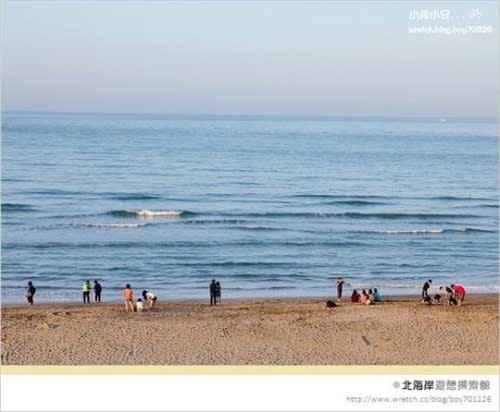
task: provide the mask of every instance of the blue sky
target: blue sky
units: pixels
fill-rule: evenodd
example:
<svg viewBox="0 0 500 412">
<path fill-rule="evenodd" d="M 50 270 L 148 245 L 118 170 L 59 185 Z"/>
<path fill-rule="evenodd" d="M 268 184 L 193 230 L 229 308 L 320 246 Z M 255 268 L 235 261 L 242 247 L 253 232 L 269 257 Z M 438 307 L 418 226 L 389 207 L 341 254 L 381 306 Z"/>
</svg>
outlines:
<svg viewBox="0 0 500 412">
<path fill-rule="evenodd" d="M 99 1 L 22 1 L 7 0 L 2 2 L 2 105 L 4 110 L 235 114 L 430 116 L 495 116 L 497 111 L 498 69 L 498 1 L 457 2 L 298 2 Z M 464 26 L 474 24 L 492 28 L 492 34 L 408 34 L 410 26 Z M 411 10 L 448 10 L 455 20 L 410 20 Z"/>
</svg>

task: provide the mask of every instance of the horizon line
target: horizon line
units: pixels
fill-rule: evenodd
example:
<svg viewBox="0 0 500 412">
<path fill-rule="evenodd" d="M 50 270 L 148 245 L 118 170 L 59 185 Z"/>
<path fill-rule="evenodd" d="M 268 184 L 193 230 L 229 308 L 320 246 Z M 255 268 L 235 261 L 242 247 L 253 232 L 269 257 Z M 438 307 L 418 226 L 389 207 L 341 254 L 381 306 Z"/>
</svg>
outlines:
<svg viewBox="0 0 500 412">
<path fill-rule="evenodd" d="M 177 117 L 182 117 L 187 118 L 191 117 L 212 118 L 265 118 L 274 119 L 278 118 L 295 119 L 389 119 L 412 120 L 435 120 L 445 122 L 449 120 L 468 120 L 499 121 L 499 116 L 450 115 L 407 115 L 357 114 L 317 114 L 263 113 L 196 113 L 155 112 L 141 111 L 136 112 L 130 111 L 70 111 L 48 110 L 0 110 L 0 114 L 50 114 L 73 115 L 135 115 Z"/>
</svg>

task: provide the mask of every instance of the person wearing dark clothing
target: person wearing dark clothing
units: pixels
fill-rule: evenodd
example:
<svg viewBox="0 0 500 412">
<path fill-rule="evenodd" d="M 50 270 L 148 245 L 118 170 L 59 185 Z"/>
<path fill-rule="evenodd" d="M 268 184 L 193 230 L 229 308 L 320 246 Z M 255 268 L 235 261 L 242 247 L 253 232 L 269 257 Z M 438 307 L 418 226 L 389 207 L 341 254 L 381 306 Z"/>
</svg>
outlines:
<svg viewBox="0 0 500 412">
<path fill-rule="evenodd" d="M 32 283 L 32 281 L 29 281 L 28 284 L 26 293 L 26 297 L 29 304 L 32 305 L 34 302 L 34 294 L 36 293 L 36 289 Z"/>
<path fill-rule="evenodd" d="M 210 305 L 216 305 L 217 303 L 217 287 L 215 279 L 213 279 L 209 286 L 210 296 Z"/>
<path fill-rule="evenodd" d="M 422 288 L 422 302 L 430 302 L 431 300 L 430 296 L 428 295 L 428 291 L 431 286 L 432 282 L 432 280 L 431 279 L 427 279 L 429 280 L 425 282 Z"/>
<path fill-rule="evenodd" d="M 216 284 L 216 299 L 217 303 L 221 304 L 221 286 L 219 281 L 217 281 Z"/>
<path fill-rule="evenodd" d="M 98 281 L 96 280 L 95 279 L 94 284 L 95 302 L 101 302 L 101 295 L 102 287 Z"/>
<path fill-rule="evenodd" d="M 343 278 L 342 277 L 338 277 L 336 282 L 337 290 L 337 300 L 341 300 L 342 296 L 343 287 L 344 283 L 345 283 Z"/>
</svg>

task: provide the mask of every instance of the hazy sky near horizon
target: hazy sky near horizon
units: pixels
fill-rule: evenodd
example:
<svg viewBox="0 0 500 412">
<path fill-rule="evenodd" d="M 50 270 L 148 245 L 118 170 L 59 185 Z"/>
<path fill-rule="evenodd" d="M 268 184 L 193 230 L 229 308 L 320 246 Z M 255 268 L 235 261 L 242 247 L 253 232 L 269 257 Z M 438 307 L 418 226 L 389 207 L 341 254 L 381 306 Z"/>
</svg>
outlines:
<svg viewBox="0 0 500 412">
<path fill-rule="evenodd" d="M 496 116 L 498 81 L 498 1 L 455 2 L 305 2 L 89 1 L 7 1 L 2 2 L 2 110 L 183 113 L 223 114 L 407 116 Z M 469 25 L 491 27 L 492 33 L 446 34 L 407 33 L 410 27 L 465 27 Z M 423 10 L 433 13 L 448 10 L 453 19 L 422 19 L 415 16 Z"/>
</svg>

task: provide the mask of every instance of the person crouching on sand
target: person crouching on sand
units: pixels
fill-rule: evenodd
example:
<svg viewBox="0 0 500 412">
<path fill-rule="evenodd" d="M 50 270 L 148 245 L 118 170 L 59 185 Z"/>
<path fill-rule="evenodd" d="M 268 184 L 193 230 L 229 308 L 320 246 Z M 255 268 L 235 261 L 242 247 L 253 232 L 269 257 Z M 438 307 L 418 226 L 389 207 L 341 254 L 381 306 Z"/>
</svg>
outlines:
<svg viewBox="0 0 500 412">
<path fill-rule="evenodd" d="M 134 312 L 133 292 L 130 285 L 128 283 L 123 291 L 123 295 L 125 300 L 125 304 L 126 312 Z"/>
<path fill-rule="evenodd" d="M 359 303 L 360 298 L 360 294 L 354 289 L 351 295 L 351 303 Z"/>
<path fill-rule="evenodd" d="M 455 298 L 455 293 L 453 289 L 451 287 L 447 286 L 441 286 L 440 285 L 439 290 L 442 294 L 443 295 L 442 300 L 444 300 L 444 304 L 447 306 L 452 305 L 456 305 L 457 302 Z"/>
<path fill-rule="evenodd" d="M 450 284 L 451 288 L 453 289 L 455 293 L 455 297 L 457 301 L 457 306 L 460 306 L 462 303 L 465 297 L 465 289 L 462 285 L 458 284 Z"/>
<path fill-rule="evenodd" d="M 144 310 L 144 304 L 141 298 L 139 298 L 136 303 L 135 306 L 135 311 L 138 312 L 143 312 Z"/>
<path fill-rule="evenodd" d="M 147 290 L 143 290 L 142 293 L 142 295 L 144 299 L 148 305 L 149 309 L 151 309 L 154 307 L 156 300 L 157 302 L 157 297 L 151 292 Z"/>
</svg>

